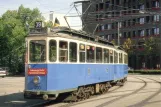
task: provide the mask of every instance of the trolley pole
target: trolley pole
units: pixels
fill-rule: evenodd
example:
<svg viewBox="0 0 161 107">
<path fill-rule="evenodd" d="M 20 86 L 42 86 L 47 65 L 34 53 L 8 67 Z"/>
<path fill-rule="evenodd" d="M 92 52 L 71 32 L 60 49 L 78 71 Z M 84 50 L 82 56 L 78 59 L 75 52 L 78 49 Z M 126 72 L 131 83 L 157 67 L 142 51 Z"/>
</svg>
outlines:
<svg viewBox="0 0 161 107">
<path fill-rule="evenodd" d="M 120 44 L 120 22 L 118 22 L 118 47 Z"/>
</svg>

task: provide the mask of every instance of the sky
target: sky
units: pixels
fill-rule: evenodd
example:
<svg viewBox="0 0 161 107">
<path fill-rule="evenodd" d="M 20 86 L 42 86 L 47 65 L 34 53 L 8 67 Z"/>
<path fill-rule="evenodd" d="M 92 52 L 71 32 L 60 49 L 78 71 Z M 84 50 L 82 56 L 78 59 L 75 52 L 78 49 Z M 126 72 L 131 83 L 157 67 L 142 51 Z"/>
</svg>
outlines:
<svg viewBox="0 0 161 107">
<path fill-rule="evenodd" d="M 77 14 L 74 8 L 69 12 L 69 11 L 72 7 L 72 3 L 76 1 L 79 1 L 77 0 L 0 0 L 0 16 L 8 10 L 17 10 L 18 8 L 21 4 L 25 7 L 32 8 L 30 9 L 37 8 L 38 8 L 42 14 L 42 15 L 49 14 L 51 10 L 52 11 L 55 13 L 60 13 L 66 15 L 75 15 Z M 73 17 L 72 22 L 72 26 L 79 26 L 81 25 L 80 18 L 78 17 L 74 19 Z M 80 6 L 78 7 L 81 12 Z"/>
</svg>

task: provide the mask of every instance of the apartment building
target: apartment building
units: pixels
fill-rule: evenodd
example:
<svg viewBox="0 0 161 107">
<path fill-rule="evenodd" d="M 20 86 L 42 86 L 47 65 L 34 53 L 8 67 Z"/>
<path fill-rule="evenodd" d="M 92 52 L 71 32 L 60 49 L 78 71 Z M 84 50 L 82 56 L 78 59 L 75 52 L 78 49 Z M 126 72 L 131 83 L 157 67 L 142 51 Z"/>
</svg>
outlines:
<svg viewBox="0 0 161 107">
<path fill-rule="evenodd" d="M 87 31 L 100 36 L 105 39 L 111 42 L 113 41 L 117 46 L 118 44 L 122 46 L 128 38 L 132 41 L 133 51 L 132 53 L 129 53 L 129 66 L 135 69 L 159 69 L 160 67 L 160 56 L 161 54 L 160 49 L 161 47 L 159 47 L 161 42 L 161 15 L 161 1 L 159 0 L 90 0 L 87 2 L 83 2 L 82 8 L 83 16 L 83 30 Z M 151 39 L 151 38 L 155 40 L 155 47 L 152 42 L 147 48 L 145 43 Z M 147 52 L 148 47 L 152 49 L 156 51 Z M 140 13 L 143 12 L 145 13 Z M 119 33 L 119 38 L 118 36 Z"/>
</svg>

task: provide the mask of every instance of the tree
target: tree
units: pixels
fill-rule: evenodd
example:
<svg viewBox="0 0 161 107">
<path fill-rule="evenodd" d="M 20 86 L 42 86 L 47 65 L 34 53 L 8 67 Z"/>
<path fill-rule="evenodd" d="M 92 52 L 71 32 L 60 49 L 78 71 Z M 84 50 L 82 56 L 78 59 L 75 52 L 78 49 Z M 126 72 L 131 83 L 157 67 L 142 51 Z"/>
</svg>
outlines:
<svg viewBox="0 0 161 107">
<path fill-rule="evenodd" d="M 133 53 L 133 43 L 130 38 L 128 38 L 124 41 L 123 45 L 123 49 L 124 48 L 126 52 L 131 53 Z"/>
<path fill-rule="evenodd" d="M 26 8 L 21 5 L 18 10 L 19 11 L 13 10 L 9 10 L 4 13 L 0 19 L 0 57 L 0 66 L 5 66 L 9 67 L 10 71 L 10 72 L 14 73 L 16 72 L 20 72 L 24 71 L 24 54 L 25 50 L 24 48 L 25 38 L 28 33 L 28 29 L 26 29 L 26 23 L 28 23 L 30 28 L 34 26 L 34 22 L 38 20 L 43 20 L 43 16 L 42 18 L 40 11 L 37 8 L 33 9 Z"/>
<path fill-rule="evenodd" d="M 112 44 L 116 45 L 114 38 L 111 42 Z"/>
<path fill-rule="evenodd" d="M 149 38 L 145 40 L 143 41 L 145 41 L 144 44 L 145 53 L 148 55 L 149 54 L 155 53 L 156 54 L 158 49 L 157 48 L 157 44 L 156 40 L 152 37 Z"/>
</svg>

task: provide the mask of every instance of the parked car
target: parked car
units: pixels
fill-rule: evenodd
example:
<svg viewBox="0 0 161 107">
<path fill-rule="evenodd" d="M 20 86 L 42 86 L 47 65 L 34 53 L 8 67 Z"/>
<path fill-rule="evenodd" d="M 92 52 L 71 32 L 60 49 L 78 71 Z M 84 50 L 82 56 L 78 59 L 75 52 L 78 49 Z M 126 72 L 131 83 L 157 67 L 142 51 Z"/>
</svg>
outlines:
<svg viewBox="0 0 161 107">
<path fill-rule="evenodd" d="M 5 77 L 7 75 L 7 71 L 1 68 L 0 69 L 0 77 Z"/>
<path fill-rule="evenodd" d="M 133 71 L 135 70 L 131 67 L 128 67 L 128 71 Z"/>
</svg>

